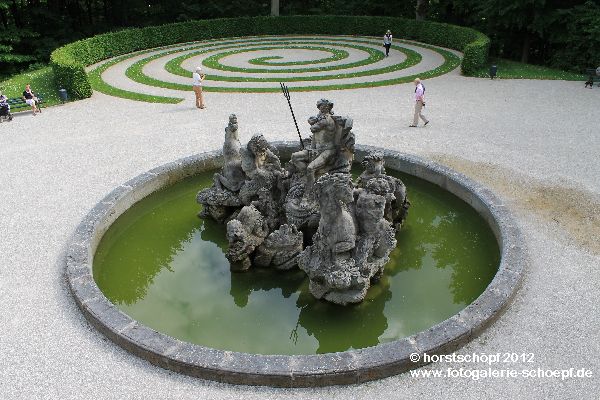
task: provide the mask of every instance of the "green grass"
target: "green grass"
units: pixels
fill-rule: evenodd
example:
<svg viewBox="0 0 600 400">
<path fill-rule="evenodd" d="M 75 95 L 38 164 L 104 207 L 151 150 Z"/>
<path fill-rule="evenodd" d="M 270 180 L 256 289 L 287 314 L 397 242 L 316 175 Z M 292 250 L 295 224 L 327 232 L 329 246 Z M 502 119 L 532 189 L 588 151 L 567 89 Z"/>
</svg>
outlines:
<svg viewBox="0 0 600 400">
<path fill-rule="evenodd" d="M 547 67 L 523 63 L 504 59 L 495 58 L 490 58 L 487 66 L 479 69 L 471 76 L 478 77 L 489 78 L 489 66 L 494 65 L 498 66 L 497 78 L 502 79 L 529 79 L 552 80 L 572 80 L 577 81 L 586 79 L 585 75 L 560 70 Z"/>
<path fill-rule="evenodd" d="M 233 72 L 254 73 L 295 73 L 318 72 L 330 71 L 361 66 L 371 64 L 382 60 L 385 56 L 381 51 L 362 46 L 350 45 L 345 43 L 337 45 L 353 48 L 367 52 L 369 55 L 366 59 L 346 64 L 340 64 L 331 66 L 321 67 L 275 69 L 244 68 L 222 65 L 219 61 L 221 58 L 236 54 L 252 51 L 261 50 L 274 50 L 281 49 L 281 47 L 267 47 L 244 49 L 238 49 L 222 53 L 215 54 L 204 59 L 203 64 L 205 66 L 217 70 Z M 287 49 L 316 50 L 326 51 L 326 48 L 314 46 L 299 46 L 292 44 L 284 48 Z M 296 42 L 294 43 L 302 44 L 302 42 Z M 320 44 L 327 44 L 324 41 Z M 308 63 L 304 63 L 306 66 Z"/>
<path fill-rule="evenodd" d="M 298 69 L 281 69 L 276 71 L 264 69 L 224 67 L 206 61 L 213 57 L 222 58 L 223 53 L 212 56 L 205 60 L 203 64 L 212 68 L 247 73 L 274 73 L 309 72 L 337 70 L 365 65 L 384 59 L 383 52 L 370 48 L 353 44 L 354 43 L 372 44 L 372 42 L 354 39 L 339 39 L 334 42 L 307 41 L 283 42 L 277 42 L 282 39 L 272 39 L 273 44 L 282 45 L 307 44 L 336 45 L 359 49 L 369 53 L 369 58 L 357 62 L 327 67 L 322 67 Z M 408 57 L 401 63 L 392 66 L 366 71 L 324 76 L 302 77 L 286 77 L 285 82 L 302 81 L 312 81 L 336 79 L 342 79 L 386 73 L 410 67 L 420 62 L 422 58 L 417 52 L 397 46 L 391 47 L 402 52 Z M 180 66 L 187 59 L 209 51 L 205 50 L 176 57 L 165 64 L 165 70 L 172 74 L 187 77 L 192 73 Z M 246 82 L 279 82 L 283 78 L 244 78 L 210 74 L 205 79 L 209 81 Z M 239 48 L 239 43 L 234 46 L 223 47 L 222 49 Z M 436 51 L 434 47 L 422 46 Z M 248 50 L 238 50 L 235 52 L 250 51 Z M 262 48 L 252 48 L 257 51 Z"/>
<path fill-rule="evenodd" d="M 459 57 L 449 51 L 432 46 L 422 44 L 418 46 L 437 52 L 444 57 L 444 64 L 432 70 L 412 75 L 375 82 L 363 82 L 351 84 L 338 84 L 315 86 L 291 86 L 289 91 L 312 91 L 319 90 L 323 91 L 377 87 L 411 82 L 417 77 L 425 79 L 446 74 L 459 66 L 461 61 Z M 94 89 L 110 95 L 134 100 L 165 103 L 179 103 L 181 99 L 166 97 L 145 95 L 112 87 L 101 80 L 101 73 L 111 66 L 135 55 L 156 51 L 158 49 L 152 49 L 119 57 L 89 73 L 91 82 Z M 135 63 L 126 70 L 126 76 L 136 82 L 152 86 L 183 91 L 191 90 L 189 85 L 161 81 L 143 74 L 143 67 L 150 62 L 164 56 L 182 51 L 181 49 L 175 49 L 150 56 Z M 342 74 L 323 77 L 298 77 L 298 81 L 329 79 L 342 79 L 342 75 L 361 76 L 373 75 L 373 71 L 384 73 L 406 68 L 419 62 L 422 58 L 418 53 L 401 47 L 393 46 L 407 55 L 407 59 L 402 63 L 380 69 L 349 74 Z M 187 77 L 191 75 L 191 71 L 184 70 L 180 65 L 187 58 L 210 51 L 205 49 L 215 45 L 201 45 L 188 48 L 183 50 L 191 50 L 195 48 L 203 48 L 204 50 L 182 55 L 171 60 L 166 65 L 166 69 L 173 74 L 176 69 L 179 74 Z M 272 88 L 217 87 L 204 87 L 204 92 L 268 93 L 281 91 L 278 87 Z M 228 77 L 209 75 L 206 80 L 247 82 L 268 80 L 266 78 L 250 78 Z M 229 46 L 225 48 L 239 48 L 239 42 L 234 46 Z M 286 77 L 285 82 L 295 80 Z M 275 42 L 287 39 L 274 39 Z M 220 41 L 221 45 L 229 43 Z M 272 44 L 284 44 L 278 42 Z"/>
<path fill-rule="evenodd" d="M 263 78 L 240 77 L 213 75 L 208 75 L 207 80 L 216 81 L 243 82 L 279 82 L 283 80 L 287 82 L 296 82 L 345 79 L 366 76 L 372 76 L 400 70 L 416 65 L 421 61 L 422 57 L 419 53 L 412 50 L 400 48 L 395 48 L 404 53 L 407 57 L 403 62 L 386 67 L 369 70 L 350 73 L 341 73 L 333 75 L 321 75 L 311 76 Z M 377 50 L 369 49 L 371 55 L 369 58 L 353 63 L 317 69 L 319 71 L 332 71 L 365 65 L 369 65 L 373 62 L 371 57 L 376 54 L 382 58 L 384 54 Z M 253 69 L 235 68 L 241 72 L 252 73 Z M 352 47 L 361 47 L 359 46 L 349 46 Z"/>
<path fill-rule="evenodd" d="M 404 52 L 407 57 L 403 62 L 390 66 L 367 71 L 332 75 L 277 78 L 268 78 L 238 77 L 215 75 L 208 75 L 206 81 L 248 82 L 278 82 L 283 79 L 287 82 L 317 81 L 321 80 L 342 79 L 364 76 L 369 76 L 396 71 L 410 67 L 419 63 L 422 58 L 417 52 L 397 46 L 392 46 L 397 50 Z M 144 66 L 154 60 L 179 51 L 175 50 L 164 53 L 156 54 L 135 63 L 126 70 L 126 76 L 136 82 L 152 86 L 185 91 L 189 90 L 189 85 L 162 81 L 148 76 L 143 73 Z M 189 77 L 191 72 L 181 67 L 181 63 L 186 59 L 205 53 L 212 50 L 203 50 L 186 54 L 174 58 L 165 64 L 165 69 L 170 73 L 181 76 Z M 204 91 L 251 92 L 273 92 L 279 90 L 278 88 L 233 88 L 205 87 Z M 451 68 L 447 72 L 456 67 L 455 61 L 461 61 L 452 53 L 429 46 L 422 45 L 422 47 L 433 50 L 441 54 L 446 59 L 445 64 L 434 71 L 443 70 L 451 64 Z M 381 86 L 372 81 L 365 84 L 344 84 L 334 85 L 335 89 Z M 391 84 L 408 82 L 405 77 L 396 79 L 383 81 Z M 368 49 L 382 58 L 384 53 L 373 49 Z M 332 85 L 311 87 L 315 90 L 331 87 Z M 343 43 L 335 44 L 350 47 L 364 47 Z M 350 64 L 337 66 L 336 69 L 347 68 Z M 312 41 L 307 44 L 332 44 Z M 239 44 L 225 48 L 239 48 Z M 310 87 L 305 86 L 300 90 L 310 90 Z M 294 44 L 287 42 L 282 42 L 278 45 Z M 370 43 L 365 41 L 357 41 L 361 43 Z M 248 72 L 245 68 L 240 70 Z M 296 44 L 304 42 L 293 42 Z M 367 63 L 364 59 L 362 62 Z"/>
<path fill-rule="evenodd" d="M 123 98 L 131 100 L 154 103 L 177 104 L 185 99 L 171 97 L 150 95 L 129 91 L 112 86 L 102 80 L 101 74 L 112 66 L 131 57 L 133 55 L 129 54 L 124 56 L 118 57 L 106 63 L 101 65 L 88 73 L 89 80 L 93 89 L 100 92 L 111 96 Z"/>
<path fill-rule="evenodd" d="M 42 105 L 46 107 L 59 104 L 60 100 L 58 96 L 58 89 L 55 84 L 54 75 L 51 67 L 46 67 L 29 72 L 22 73 L 14 76 L 0 83 L 0 88 L 5 95 L 9 98 L 21 98 L 26 84 L 30 84 L 33 91 L 37 94 L 43 96 L 43 101 Z M 29 110 L 29 107 L 16 109 L 15 111 L 20 111 Z"/>
<path fill-rule="evenodd" d="M 279 56 L 263 57 L 256 58 L 248 60 L 248 63 L 254 65 L 284 66 L 315 64 L 331 62 L 341 60 L 349 57 L 349 53 L 343 50 L 335 49 L 330 49 L 322 48 L 327 52 L 331 53 L 332 56 L 324 58 L 308 61 L 279 62 L 275 61 L 284 58 Z"/>
<path fill-rule="evenodd" d="M 244 77 L 228 76 L 211 74 L 206 77 L 206 81 L 246 82 L 279 82 L 283 80 L 287 82 L 320 81 L 320 80 L 345 79 L 364 76 L 371 76 L 396 71 L 410 67 L 419 63 L 422 58 L 420 54 L 415 51 L 398 47 L 396 49 L 405 53 L 407 57 L 403 62 L 386 67 L 351 73 L 343 73 L 332 75 L 303 76 L 291 77 L 259 78 L 261 77 Z M 377 50 L 369 49 L 370 56 L 366 59 L 353 63 L 328 67 L 321 67 L 312 69 L 308 68 L 303 70 L 312 72 L 319 71 L 324 71 L 337 70 L 366 65 L 376 61 L 371 58 L 377 54 L 378 57 L 383 57 L 383 54 Z M 167 63 L 165 69 L 169 72 L 182 76 L 189 76 L 191 71 L 187 71 L 179 65 L 174 66 Z M 247 73 L 258 72 L 253 68 L 235 68 L 235 71 Z M 336 44 L 338 45 L 366 49 L 361 46 L 354 46 L 347 44 Z M 270 70 L 265 71 L 281 73 L 291 71 L 278 70 L 276 71 Z M 206 90 L 210 91 L 213 88 L 207 87 Z M 232 66 L 227 68 L 233 70 Z M 215 67 L 211 65 L 212 68 L 219 69 Z M 186 58 L 193 56 L 189 55 Z"/>
<path fill-rule="evenodd" d="M 460 58 L 446 50 L 426 45 L 420 46 L 437 52 L 444 57 L 445 63 L 436 69 L 405 77 L 401 77 L 377 82 L 367 82 L 351 84 L 340 84 L 316 86 L 306 86 L 290 87 L 291 91 L 337 90 L 384 86 L 410 82 L 417 77 L 426 78 L 442 75 L 451 71 L 460 65 Z M 402 63 L 379 69 L 348 74 L 342 74 L 326 76 L 288 78 L 284 79 L 286 82 L 299 81 L 338 79 L 360 76 L 366 76 L 398 70 L 417 64 L 421 60 L 421 56 L 416 52 L 396 46 L 392 46 L 408 55 L 407 59 Z M 189 90 L 189 85 L 161 81 L 143 74 L 142 69 L 150 61 L 181 50 L 177 50 L 155 55 L 137 62 L 127 69 L 126 74 L 129 78 L 139 83 L 176 90 Z M 171 73 L 183 76 L 188 76 L 192 73 L 182 68 L 180 64 L 186 59 L 205 52 L 206 50 L 187 54 L 174 58 L 167 63 L 165 69 Z M 278 92 L 280 88 L 255 88 L 233 87 L 204 87 L 205 92 Z M 248 78 L 230 77 L 210 75 L 206 80 L 221 81 L 254 82 L 278 82 L 282 78 Z"/>
</svg>

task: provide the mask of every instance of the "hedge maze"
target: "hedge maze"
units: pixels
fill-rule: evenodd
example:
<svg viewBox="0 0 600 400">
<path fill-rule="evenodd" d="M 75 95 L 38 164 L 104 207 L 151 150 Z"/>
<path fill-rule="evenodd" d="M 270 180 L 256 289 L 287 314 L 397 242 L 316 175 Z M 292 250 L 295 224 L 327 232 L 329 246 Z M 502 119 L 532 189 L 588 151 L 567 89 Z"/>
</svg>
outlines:
<svg viewBox="0 0 600 400">
<path fill-rule="evenodd" d="M 176 103 L 182 100 L 183 91 L 191 91 L 191 75 L 196 66 L 201 66 L 206 76 L 203 90 L 215 92 L 279 92 L 279 82 L 286 82 L 291 91 L 324 91 L 383 86 L 409 82 L 416 77 L 427 78 L 442 75 L 460 66 L 465 75 L 486 62 L 489 39 L 477 31 L 452 25 L 391 18 L 317 16 L 312 17 L 245 18 L 199 21 L 128 30 L 100 35 L 59 48 L 52 54 L 51 63 L 58 81 L 75 98 L 89 97 L 94 90 L 117 97 L 150 102 Z M 386 29 L 393 29 L 395 39 L 389 57 L 385 57 L 381 36 Z M 463 51 L 462 61 L 456 54 L 441 47 Z M 232 33 L 244 34 L 232 37 Z"/>
</svg>

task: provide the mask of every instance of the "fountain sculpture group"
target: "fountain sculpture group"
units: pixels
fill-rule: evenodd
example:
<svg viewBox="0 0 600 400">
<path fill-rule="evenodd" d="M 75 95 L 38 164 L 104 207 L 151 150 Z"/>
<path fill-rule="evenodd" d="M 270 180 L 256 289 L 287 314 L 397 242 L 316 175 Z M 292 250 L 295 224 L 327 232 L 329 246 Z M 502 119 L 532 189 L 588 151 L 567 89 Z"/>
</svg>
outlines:
<svg viewBox="0 0 600 400">
<path fill-rule="evenodd" d="M 396 246 L 395 232 L 401 228 L 409 206 L 405 185 L 397 178 L 385 174 L 383 154 L 376 152 L 369 153 L 364 159 L 365 170 L 354 184 L 350 172 L 354 155 L 354 137 L 351 118 L 334 115 L 332 102 L 322 99 L 317 104 L 319 114 L 308 119 L 312 138 L 301 140 L 303 149 L 292 154 L 290 162 L 283 168 L 277 150 L 261 135 L 254 135 L 245 147 L 240 145 L 236 115 L 230 115 L 223 147 L 224 165 L 221 172 L 215 174 L 213 186 L 198 192 L 197 201 L 203 206 L 200 216 L 212 218 L 221 223 L 226 223 L 229 248 L 226 255 L 230 262 L 232 270 L 242 271 L 254 266 L 286 270 L 297 267 L 305 271 L 309 278 L 309 290 L 315 297 L 339 304 L 357 303 L 363 300 L 371 283 L 380 278 L 390 253 Z"/>
</svg>

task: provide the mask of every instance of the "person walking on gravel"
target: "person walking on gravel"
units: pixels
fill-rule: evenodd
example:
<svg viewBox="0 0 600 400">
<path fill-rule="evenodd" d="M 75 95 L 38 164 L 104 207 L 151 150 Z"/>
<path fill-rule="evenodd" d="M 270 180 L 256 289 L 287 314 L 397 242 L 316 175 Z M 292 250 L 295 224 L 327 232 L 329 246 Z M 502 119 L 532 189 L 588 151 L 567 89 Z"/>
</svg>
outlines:
<svg viewBox="0 0 600 400">
<path fill-rule="evenodd" d="M 387 58 L 389 55 L 389 51 L 391 46 L 392 40 L 392 35 L 390 30 L 387 30 L 386 34 L 384 36 L 383 40 L 383 44 L 385 48 L 385 54 Z"/>
<path fill-rule="evenodd" d="M 197 67 L 193 75 L 193 84 L 192 86 L 195 93 L 196 105 L 197 108 L 201 109 L 205 108 L 202 90 L 202 82 L 205 78 L 205 74 L 202 73 L 201 67 Z"/>
<path fill-rule="evenodd" d="M 423 120 L 425 126 L 430 122 L 422 113 L 422 109 L 425 105 L 424 95 L 425 93 L 425 88 L 420 79 L 416 78 L 414 81 L 415 85 L 415 107 L 413 123 L 410 127 L 417 127 L 418 123 L 419 117 Z"/>
</svg>

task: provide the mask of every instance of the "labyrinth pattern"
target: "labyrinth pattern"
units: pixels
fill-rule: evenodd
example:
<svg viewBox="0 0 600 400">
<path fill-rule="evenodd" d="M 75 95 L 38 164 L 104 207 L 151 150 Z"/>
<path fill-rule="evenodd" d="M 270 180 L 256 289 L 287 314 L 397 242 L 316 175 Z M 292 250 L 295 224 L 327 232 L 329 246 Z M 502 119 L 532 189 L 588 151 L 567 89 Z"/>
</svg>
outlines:
<svg viewBox="0 0 600 400">
<path fill-rule="evenodd" d="M 460 65 L 460 58 L 452 52 L 441 48 L 407 41 L 395 41 L 387 58 L 380 38 L 349 36 L 262 36 L 258 37 L 231 38 L 189 43 L 142 51 L 107 60 L 88 68 L 90 80 L 95 90 L 109 95 L 148 102 L 176 103 L 182 101 L 182 91 L 191 91 L 191 73 L 199 65 L 206 75 L 203 90 L 213 92 L 274 92 L 280 90 L 279 82 L 285 82 L 291 91 L 314 91 L 335 90 L 383 86 L 409 82 L 416 77 L 427 78 L 448 73 Z"/>
</svg>

